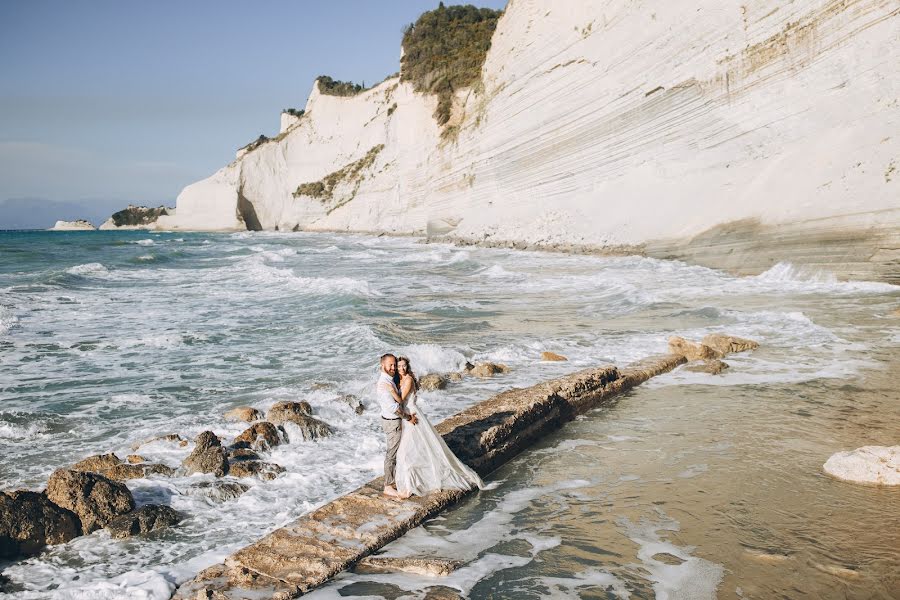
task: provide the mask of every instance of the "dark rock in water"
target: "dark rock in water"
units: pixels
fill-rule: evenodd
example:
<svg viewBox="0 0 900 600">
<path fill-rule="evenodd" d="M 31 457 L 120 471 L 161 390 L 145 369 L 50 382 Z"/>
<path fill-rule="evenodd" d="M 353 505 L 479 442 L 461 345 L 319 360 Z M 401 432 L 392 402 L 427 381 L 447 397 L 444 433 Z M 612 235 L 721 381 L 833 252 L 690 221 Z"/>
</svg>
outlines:
<svg viewBox="0 0 900 600">
<path fill-rule="evenodd" d="M 702 373 L 707 373 L 715 375 L 720 374 L 725 370 L 729 368 L 729 364 L 717 359 L 712 359 L 696 363 L 692 363 L 684 367 L 686 371 Z"/>
<path fill-rule="evenodd" d="M 116 227 L 148 225 L 157 221 L 160 216 L 168 215 L 169 211 L 164 205 L 156 208 L 150 208 L 139 206 L 129 205 L 127 208 L 113 213 L 110 219 Z"/>
<path fill-rule="evenodd" d="M 250 486 L 237 482 L 217 480 L 215 481 L 203 481 L 184 490 L 184 495 L 204 497 L 213 502 L 217 503 L 221 503 L 238 497 L 248 490 Z"/>
<path fill-rule="evenodd" d="M 232 476 L 240 478 L 247 477 L 256 476 L 263 480 L 271 480 L 276 478 L 279 473 L 284 472 L 284 468 L 274 463 L 254 460 L 244 460 L 231 463 L 229 473 Z"/>
<path fill-rule="evenodd" d="M 210 431 L 202 431 L 195 439 L 195 445 L 194 450 L 195 452 L 199 451 L 201 452 L 209 448 L 214 447 L 221 446 L 221 439 L 212 432 Z"/>
<path fill-rule="evenodd" d="M 246 406 L 240 406 L 226 412 L 223 416 L 226 420 L 235 421 L 253 422 L 265 418 L 262 412 L 252 407 Z"/>
<path fill-rule="evenodd" d="M 510 370 L 507 366 L 502 364 L 489 362 L 481 362 L 474 366 L 474 368 L 470 371 L 472 375 L 483 378 L 491 377 L 496 374 L 506 373 Z"/>
<path fill-rule="evenodd" d="M 295 433 L 298 429 L 300 438 L 304 441 L 312 441 L 329 436 L 334 432 L 330 425 L 313 417 L 302 415 L 290 421 L 288 421 L 297 427 L 284 426 L 284 430 L 289 441 L 300 441 L 294 439 Z"/>
<path fill-rule="evenodd" d="M 194 449 L 189 456 L 185 458 L 182 464 L 188 474 L 199 473 L 211 473 L 218 477 L 225 476 L 228 472 L 227 452 L 222 446 L 219 438 L 209 431 L 204 431 L 196 437 Z"/>
<path fill-rule="evenodd" d="M 108 523 L 106 528 L 114 538 L 126 538 L 135 535 L 141 535 L 177 524 L 181 519 L 181 515 L 171 507 L 159 505 L 146 505 L 130 513 L 117 517 Z"/>
<path fill-rule="evenodd" d="M 435 373 L 434 373 L 421 376 L 418 381 L 420 390 L 425 391 L 430 391 L 445 389 L 449 380 L 447 376 Z"/>
<path fill-rule="evenodd" d="M 46 493 L 48 499 L 57 505 L 71 511 L 77 515 L 81 523 L 82 532 L 86 534 L 103 527 L 115 517 L 133 511 L 135 504 L 131 491 L 123 484 L 113 481 L 102 475 L 96 473 L 59 469 L 49 477 Z"/>
<path fill-rule="evenodd" d="M 732 353 L 741 352 L 758 348 L 759 344 L 752 340 L 727 335 L 719 333 L 705 335 L 701 342 L 702 344 L 715 350 L 722 356 Z"/>
<path fill-rule="evenodd" d="M 255 423 L 235 438 L 234 443 L 247 442 L 251 448 L 257 451 L 265 451 L 280 445 L 281 441 L 280 429 L 268 421 L 261 421 Z"/>
<path fill-rule="evenodd" d="M 363 404 L 358 397 L 352 394 L 344 394 L 335 398 L 335 401 L 345 404 L 351 408 L 358 415 L 363 413 L 365 409 Z"/>
<path fill-rule="evenodd" d="M 76 514 L 51 502 L 45 494 L 29 491 L 15 491 L 13 492 L 0 492 L 0 558 L 11 558 L 23 555 L 32 555 L 38 553 L 44 546 L 68 542 L 82 533 L 81 522 Z"/>
<path fill-rule="evenodd" d="M 475 366 L 472 362 L 467 361 L 464 366 L 464 372 L 468 372 L 472 371 L 475 367 Z"/>
<path fill-rule="evenodd" d="M 304 401 L 299 402 L 289 401 L 283 401 L 277 403 L 270 408 L 266 416 L 268 421 L 276 425 L 280 425 L 286 422 L 300 422 L 303 418 L 312 414 L 312 409 L 309 403 Z"/>
<path fill-rule="evenodd" d="M 229 460 L 233 461 L 248 460 L 259 460 L 261 457 L 254 451 L 246 447 L 236 447 L 229 451 Z"/>
</svg>

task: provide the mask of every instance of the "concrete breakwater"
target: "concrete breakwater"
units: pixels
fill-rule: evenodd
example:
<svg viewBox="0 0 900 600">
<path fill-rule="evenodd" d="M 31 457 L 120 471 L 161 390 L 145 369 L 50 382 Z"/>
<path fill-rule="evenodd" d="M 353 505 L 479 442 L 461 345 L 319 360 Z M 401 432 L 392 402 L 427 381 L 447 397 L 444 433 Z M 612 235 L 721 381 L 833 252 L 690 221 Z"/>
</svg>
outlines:
<svg viewBox="0 0 900 600">
<path fill-rule="evenodd" d="M 386 498 L 381 494 L 382 479 L 378 478 L 271 533 L 259 541 L 234 553 L 221 564 L 208 568 L 180 587 L 174 597 L 180 599 L 295 598 L 313 589 L 464 497 L 468 492 L 444 491 L 400 501 Z M 449 446 L 459 457 L 482 475 L 489 473 L 532 444 L 536 440 L 574 418 L 656 375 L 670 371 L 688 360 L 684 354 L 667 354 L 647 358 L 621 369 L 611 365 L 588 369 L 523 389 L 513 389 L 494 396 L 443 421 L 437 428 Z"/>
</svg>

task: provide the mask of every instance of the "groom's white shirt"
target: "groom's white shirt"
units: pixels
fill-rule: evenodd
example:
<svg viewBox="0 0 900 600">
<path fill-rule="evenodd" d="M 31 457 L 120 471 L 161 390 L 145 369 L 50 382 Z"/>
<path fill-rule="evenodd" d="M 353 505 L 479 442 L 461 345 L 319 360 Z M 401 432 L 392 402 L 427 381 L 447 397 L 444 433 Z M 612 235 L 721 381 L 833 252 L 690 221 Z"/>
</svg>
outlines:
<svg viewBox="0 0 900 600">
<path fill-rule="evenodd" d="M 381 409 L 381 417 L 387 419 L 396 419 L 400 417 L 397 413 L 400 406 L 394 399 L 390 392 L 391 388 L 399 394 L 399 390 L 390 375 L 382 371 L 377 384 L 377 399 Z"/>
</svg>

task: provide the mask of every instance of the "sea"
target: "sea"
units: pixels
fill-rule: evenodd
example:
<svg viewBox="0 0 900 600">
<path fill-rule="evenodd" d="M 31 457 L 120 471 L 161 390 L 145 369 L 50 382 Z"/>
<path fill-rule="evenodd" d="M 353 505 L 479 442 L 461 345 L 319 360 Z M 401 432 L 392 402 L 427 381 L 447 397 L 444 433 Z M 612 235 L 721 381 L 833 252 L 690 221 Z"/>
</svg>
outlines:
<svg viewBox="0 0 900 600">
<path fill-rule="evenodd" d="M 196 493 L 212 475 L 157 477 L 127 481 L 138 504 L 168 504 L 185 515 L 178 527 L 120 541 L 101 530 L 22 561 L 0 563 L 4 599 L 167 599 L 178 584 L 280 526 L 379 475 L 385 444 L 372 391 L 381 353 L 409 355 L 417 375 L 461 370 L 466 362 L 493 361 L 509 366 L 509 374 L 463 380 L 421 395 L 421 407 L 435 423 L 494 394 L 603 364 L 620 365 L 666 351 L 668 337 L 723 332 L 756 340 L 760 349 L 725 358 L 730 368 L 718 376 L 675 369 L 558 429 L 487 477 L 488 488 L 384 548 L 390 556 L 436 556 L 462 562 L 447 578 L 407 574 L 341 574 L 311 598 L 900 598 L 900 490 L 834 480 L 821 467 L 832 453 L 864 446 L 900 444 L 900 288 L 880 282 L 842 282 L 827 273 L 779 263 L 757 276 L 741 277 L 676 261 L 455 247 L 405 237 L 257 232 L 218 234 L 127 232 L 0 232 L 0 490 L 42 489 L 52 471 L 98 453 L 132 454 L 132 444 L 173 433 L 190 439 L 207 429 L 229 440 L 245 428 L 222 417 L 227 410 L 244 404 L 263 410 L 282 400 L 305 400 L 336 432 L 325 440 L 283 444 L 265 455 L 286 470 L 273 481 L 243 479 L 248 491 L 225 501 Z M 191 448 L 160 439 L 138 448 L 143 458 L 177 467 Z M 360 415 L 338 398 L 355 394 L 366 408 Z M 564 362 L 541 361 L 543 350 L 567 356 Z"/>
</svg>

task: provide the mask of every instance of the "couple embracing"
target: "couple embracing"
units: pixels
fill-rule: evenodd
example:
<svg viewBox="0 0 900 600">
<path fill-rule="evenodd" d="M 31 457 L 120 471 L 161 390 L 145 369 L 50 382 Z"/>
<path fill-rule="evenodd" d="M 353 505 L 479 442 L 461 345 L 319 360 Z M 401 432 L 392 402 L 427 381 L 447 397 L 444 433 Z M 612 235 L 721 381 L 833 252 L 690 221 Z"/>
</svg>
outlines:
<svg viewBox="0 0 900 600">
<path fill-rule="evenodd" d="M 436 490 L 483 488 L 484 484 L 477 474 L 460 461 L 447 446 L 443 439 L 416 405 L 417 381 L 408 358 L 386 354 L 381 357 L 381 369 L 377 386 L 377 396 L 381 412 L 381 422 L 387 438 L 387 450 L 384 463 L 384 494 L 391 497 L 406 498 L 413 494 L 421 496 Z"/>
</svg>

